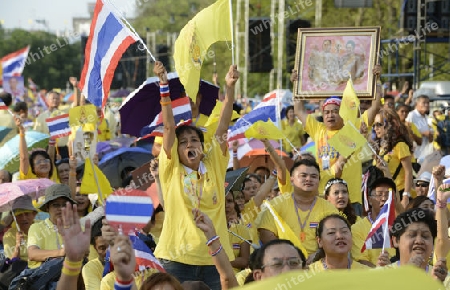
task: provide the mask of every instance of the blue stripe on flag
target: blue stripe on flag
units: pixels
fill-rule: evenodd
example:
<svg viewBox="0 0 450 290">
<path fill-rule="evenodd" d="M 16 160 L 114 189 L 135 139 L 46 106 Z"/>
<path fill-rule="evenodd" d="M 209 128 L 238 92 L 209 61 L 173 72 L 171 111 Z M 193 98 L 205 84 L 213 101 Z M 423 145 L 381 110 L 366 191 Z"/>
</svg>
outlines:
<svg viewBox="0 0 450 290">
<path fill-rule="evenodd" d="M 54 131 L 69 129 L 69 122 L 67 121 L 63 121 L 65 122 L 56 123 L 50 126 L 49 127 L 49 132 L 56 132 Z"/>
<path fill-rule="evenodd" d="M 92 102 L 95 106 L 99 107 L 102 105 L 103 85 L 103 81 L 101 77 L 101 68 L 102 70 L 101 61 L 105 56 L 111 44 L 114 40 L 114 38 L 123 28 L 123 27 L 114 16 L 111 12 L 107 17 L 98 34 L 97 39 L 97 49 L 93 61 L 95 62 L 90 73 L 89 83 L 87 84 L 88 88 L 88 97 Z"/>
<path fill-rule="evenodd" d="M 12 62 L 8 65 L 4 67 L 3 68 L 3 74 L 6 74 L 14 72 L 16 69 L 20 69 L 22 66 L 22 64 L 25 60 L 23 56 L 21 54 L 19 59 L 18 57 L 15 61 Z"/>
<path fill-rule="evenodd" d="M 152 205 L 148 204 L 132 203 L 110 202 L 107 202 L 107 212 L 111 215 L 135 216 L 137 217 L 142 216 L 150 216 L 152 212 Z"/>
</svg>

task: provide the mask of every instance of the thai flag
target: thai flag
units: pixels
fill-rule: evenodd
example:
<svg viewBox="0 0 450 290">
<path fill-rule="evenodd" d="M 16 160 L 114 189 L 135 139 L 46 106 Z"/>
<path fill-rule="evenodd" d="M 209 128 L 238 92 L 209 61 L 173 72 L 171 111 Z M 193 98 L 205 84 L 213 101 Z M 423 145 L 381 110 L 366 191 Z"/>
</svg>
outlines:
<svg viewBox="0 0 450 290">
<path fill-rule="evenodd" d="M 48 105 L 45 99 L 45 97 L 42 93 L 38 93 L 37 98 L 37 102 L 38 106 L 42 107 L 44 110 L 48 110 Z"/>
<path fill-rule="evenodd" d="M 1 60 L 3 71 L 3 77 L 19 76 L 22 74 L 26 61 L 29 52 L 30 46 L 28 46 L 24 48 L 15 52 L 9 54 L 3 57 Z"/>
<path fill-rule="evenodd" d="M 389 197 L 381 209 L 375 221 L 373 222 L 372 227 L 361 250 L 362 253 L 367 249 L 380 249 L 391 248 L 389 230 L 393 223 L 395 218 L 395 209 L 393 195 L 391 189 L 389 192 Z"/>
<path fill-rule="evenodd" d="M 52 139 L 64 137 L 70 135 L 71 131 L 71 129 L 69 123 L 69 114 L 63 114 L 56 117 L 47 118 L 46 121 L 47 125 L 49 129 L 50 136 Z"/>
<path fill-rule="evenodd" d="M 188 97 L 184 97 L 172 101 L 172 108 L 175 121 L 177 127 L 183 125 L 189 125 L 192 121 L 192 115 L 190 101 Z M 139 140 L 147 138 L 154 136 L 163 136 L 163 119 L 161 111 L 155 118 L 150 125 L 143 127 L 140 135 L 144 137 L 139 138 Z"/>
<path fill-rule="evenodd" d="M 79 85 L 82 92 L 88 99 L 92 103 L 98 107 L 104 107 L 108 96 L 111 83 L 118 63 L 122 55 L 130 45 L 139 40 L 139 37 L 134 34 L 120 19 L 120 17 L 116 16 L 103 0 L 97 0 L 90 29 L 90 34 L 86 45 L 85 54 L 85 61 Z"/>
<path fill-rule="evenodd" d="M 33 82 L 31 78 L 28 78 L 28 86 L 30 90 L 35 91 L 37 90 L 37 85 Z"/>
<path fill-rule="evenodd" d="M 0 100 L 0 110 L 8 110 L 8 108 L 2 100 Z"/>
<path fill-rule="evenodd" d="M 245 138 L 245 131 L 254 123 L 258 121 L 266 121 L 269 119 L 273 121 L 274 123 L 278 123 L 279 117 L 279 108 L 280 100 L 278 97 L 276 92 L 271 92 L 273 93 L 266 94 L 264 98 L 261 103 L 256 106 L 253 110 L 238 120 L 230 129 L 228 136 L 228 141 L 231 141 L 242 138 Z"/>
<path fill-rule="evenodd" d="M 160 272 L 165 272 L 165 270 L 160 262 L 155 257 L 149 247 L 140 239 L 135 235 L 129 235 L 134 250 L 136 261 L 136 271 L 141 271 L 149 268 L 158 270 Z"/>
</svg>

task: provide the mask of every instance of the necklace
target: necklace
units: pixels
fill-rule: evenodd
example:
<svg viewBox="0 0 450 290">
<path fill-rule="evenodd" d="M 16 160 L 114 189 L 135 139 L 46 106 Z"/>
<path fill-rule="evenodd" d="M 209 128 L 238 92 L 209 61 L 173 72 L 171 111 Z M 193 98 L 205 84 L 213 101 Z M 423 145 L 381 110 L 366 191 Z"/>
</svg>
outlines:
<svg viewBox="0 0 450 290">
<path fill-rule="evenodd" d="M 325 261 L 325 258 L 324 258 L 322 259 L 321 259 L 323 267 L 324 267 L 324 270 L 328 270 L 328 267 Z M 351 269 L 352 260 L 349 258 L 348 257 L 348 262 L 347 269 Z"/>
<path fill-rule="evenodd" d="M 308 213 L 303 223 L 302 222 L 300 216 L 298 212 L 299 208 L 293 194 L 291 195 L 294 202 L 295 210 L 295 211 L 297 215 L 298 221 L 300 228 L 300 238 L 301 242 L 304 242 L 306 239 L 306 234 L 304 230 L 307 222 L 309 218 L 313 208 L 316 202 L 317 198 L 318 197 L 315 197 L 308 211 Z"/>
</svg>

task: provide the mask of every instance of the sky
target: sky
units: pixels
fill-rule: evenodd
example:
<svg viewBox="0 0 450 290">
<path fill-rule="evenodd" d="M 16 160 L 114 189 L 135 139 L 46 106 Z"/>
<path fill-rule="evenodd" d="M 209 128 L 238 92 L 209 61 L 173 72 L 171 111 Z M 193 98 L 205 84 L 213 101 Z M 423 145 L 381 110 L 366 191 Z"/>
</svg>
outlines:
<svg viewBox="0 0 450 290">
<path fill-rule="evenodd" d="M 72 20 L 73 17 L 89 17 L 88 8 L 88 3 L 95 3 L 95 0 L 11 0 L 0 0 L 0 21 L 4 28 L 21 28 L 27 30 L 49 30 L 55 34 L 57 31 L 62 32 L 66 30 L 73 31 Z M 128 19 L 134 16 L 135 1 L 131 0 L 110 0 Z M 48 28 L 42 24 L 36 23 L 35 19 L 44 20 L 48 23 Z"/>
</svg>

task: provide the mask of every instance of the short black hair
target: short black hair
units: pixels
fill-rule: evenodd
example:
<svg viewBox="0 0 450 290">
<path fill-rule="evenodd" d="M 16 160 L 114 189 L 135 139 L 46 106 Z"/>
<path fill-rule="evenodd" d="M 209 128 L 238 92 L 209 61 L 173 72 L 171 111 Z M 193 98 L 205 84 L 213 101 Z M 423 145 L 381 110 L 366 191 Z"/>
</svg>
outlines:
<svg viewBox="0 0 450 290">
<path fill-rule="evenodd" d="M 320 176 L 320 168 L 317 162 L 313 161 L 309 159 L 301 159 L 297 161 L 293 164 L 293 165 L 290 171 L 290 175 L 293 176 L 293 172 L 294 172 L 296 168 L 302 165 L 306 166 L 307 167 L 312 167 L 316 168 L 319 174 L 319 178 Z"/>
<path fill-rule="evenodd" d="M 195 132 L 198 136 L 200 140 L 201 143 L 204 144 L 204 135 L 203 131 L 195 126 L 189 125 L 181 125 L 183 126 L 179 126 L 175 129 L 175 133 L 178 140 L 182 134 L 186 132 Z"/>
<path fill-rule="evenodd" d="M 351 225 L 347 219 L 343 216 L 339 214 L 334 214 L 336 213 L 328 215 L 321 219 L 316 229 L 316 237 L 321 237 L 324 228 L 324 224 L 327 220 L 332 219 L 339 219 L 343 221 L 348 227 L 351 232 Z"/>
<path fill-rule="evenodd" d="M 290 105 L 291 106 L 286 107 L 285 114 L 286 112 L 286 118 L 289 111 L 290 110 L 294 110 L 294 106 Z"/>
<path fill-rule="evenodd" d="M 29 157 L 29 162 L 31 170 L 33 174 L 36 174 L 34 168 L 34 160 L 38 155 L 42 156 L 46 159 L 51 160 L 50 156 L 49 155 L 46 151 L 41 150 L 37 150 L 33 152 L 32 152 Z M 54 163 L 50 162 L 50 167 L 49 178 L 51 178 L 53 173 L 53 164 Z"/>
<path fill-rule="evenodd" d="M 398 241 L 406 230 L 408 226 L 412 224 L 421 222 L 426 224 L 429 228 L 433 238 L 433 244 L 435 239 L 437 236 L 437 223 L 433 214 L 429 210 L 425 210 L 420 208 L 413 208 L 402 213 L 396 217 L 392 226 L 390 230 L 391 237 L 396 237 Z"/>
<path fill-rule="evenodd" d="M 395 194 L 397 191 L 395 182 L 390 178 L 386 177 L 382 177 L 377 179 L 371 184 L 369 192 L 369 195 L 371 195 L 373 190 L 377 187 L 381 185 L 388 185 L 393 191 Z"/>
<path fill-rule="evenodd" d="M 246 183 L 250 181 L 252 182 L 252 181 L 248 176 L 242 181 L 241 191 L 244 190 L 245 186 L 245 182 Z"/>
<path fill-rule="evenodd" d="M 280 239 L 275 239 L 265 244 L 259 249 L 254 262 L 253 266 L 253 270 L 256 269 L 260 269 L 262 268 L 266 250 L 270 247 L 274 245 L 280 245 L 284 244 L 289 245 L 295 248 L 297 251 L 301 260 L 302 260 L 302 268 L 304 268 L 306 264 L 306 258 L 302 251 L 293 244 L 290 240 Z"/>
<path fill-rule="evenodd" d="M 18 113 L 22 110 L 24 111 L 28 111 L 28 106 L 26 102 L 17 102 L 14 107 L 13 111 L 16 113 Z"/>
<path fill-rule="evenodd" d="M 388 94 L 384 95 L 384 97 L 385 101 L 387 99 L 391 99 L 395 100 L 395 97 L 393 95 Z"/>
<path fill-rule="evenodd" d="M 3 169 L 0 170 L 1 171 L 3 170 L 5 173 L 6 171 L 6 173 L 8 180 L 3 181 L 5 182 L 12 182 L 12 176 L 11 172 L 7 171 L 9 170 Z"/>
<path fill-rule="evenodd" d="M 11 94 L 6 92 L 2 92 L 1 94 L 0 92 L 0 97 L 5 105 L 9 107 L 10 105 L 11 107 L 12 101 L 12 96 Z"/>
<path fill-rule="evenodd" d="M 260 183 L 262 183 L 261 177 L 255 173 L 250 173 L 252 174 L 249 174 L 245 177 L 247 178 L 249 179 L 252 178 L 258 179 L 256 180 Z M 266 167 L 257 167 L 259 168 L 255 169 L 255 172 L 260 169 L 264 169 Z M 270 175 L 270 170 L 269 173 Z"/>
</svg>

